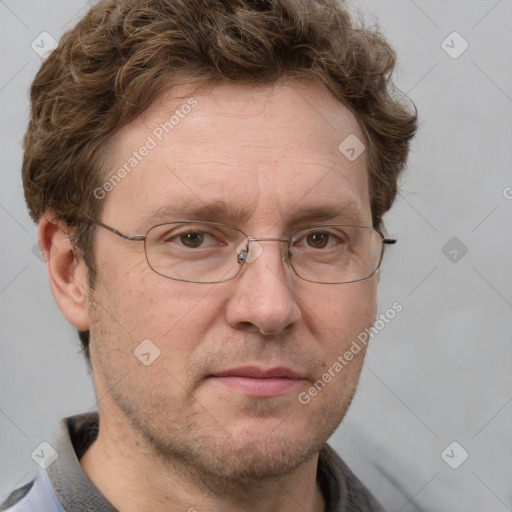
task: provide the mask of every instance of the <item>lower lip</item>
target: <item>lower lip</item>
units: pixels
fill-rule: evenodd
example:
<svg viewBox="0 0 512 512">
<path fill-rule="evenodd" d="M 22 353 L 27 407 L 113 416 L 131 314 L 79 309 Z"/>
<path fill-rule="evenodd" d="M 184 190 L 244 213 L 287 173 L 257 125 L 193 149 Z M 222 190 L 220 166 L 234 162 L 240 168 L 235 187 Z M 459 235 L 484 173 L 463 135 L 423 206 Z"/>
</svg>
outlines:
<svg viewBox="0 0 512 512">
<path fill-rule="evenodd" d="M 302 379 L 296 379 L 281 377 L 261 378 L 238 376 L 227 376 L 225 377 L 211 377 L 214 381 L 227 387 L 241 392 L 247 395 L 255 397 L 272 397 L 284 394 L 299 385 Z"/>
</svg>

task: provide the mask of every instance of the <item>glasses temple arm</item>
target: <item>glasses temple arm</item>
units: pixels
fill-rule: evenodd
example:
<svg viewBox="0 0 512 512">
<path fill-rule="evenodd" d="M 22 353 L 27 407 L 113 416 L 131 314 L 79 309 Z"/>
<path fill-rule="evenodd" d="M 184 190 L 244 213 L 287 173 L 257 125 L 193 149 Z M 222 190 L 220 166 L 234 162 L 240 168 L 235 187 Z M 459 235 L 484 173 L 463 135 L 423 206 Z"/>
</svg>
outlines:
<svg viewBox="0 0 512 512">
<path fill-rule="evenodd" d="M 145 240 L 146 236 L 144 235 L 138 235 L 132 236 L 126 235 L 121 232 L 120 231 L 105 224 L 100 221 L 93 219 L 87 215 L 81 212 L 84 218 L 93 224 L 97 225 L 106 229 L 128 241 L 141 241 Z"/>
</svg>

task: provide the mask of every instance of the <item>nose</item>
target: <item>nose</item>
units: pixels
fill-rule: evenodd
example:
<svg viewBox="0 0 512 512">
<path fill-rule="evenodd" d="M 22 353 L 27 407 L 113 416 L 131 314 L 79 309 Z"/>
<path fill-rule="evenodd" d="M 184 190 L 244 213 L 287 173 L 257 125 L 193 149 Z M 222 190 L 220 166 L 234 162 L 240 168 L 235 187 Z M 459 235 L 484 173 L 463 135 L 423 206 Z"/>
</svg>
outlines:
<svg viewBox="0 0 512 512">
<path fill-rule="evenodd" d="M 261 333 L 267 335 L 277 335 L 298 321 L 301 315 L 294 291 L 296 281 L 294 272 L 287 263 L 287 244 L 281 239 L 267 239 L 263 240 L 255 239 L 249 243 L 249 253 L 241 273 L 232 281 L 233 293 L 229 301 L 226 313 L 226 320 L 233 329 L 256 329 Z"/>
</svg>

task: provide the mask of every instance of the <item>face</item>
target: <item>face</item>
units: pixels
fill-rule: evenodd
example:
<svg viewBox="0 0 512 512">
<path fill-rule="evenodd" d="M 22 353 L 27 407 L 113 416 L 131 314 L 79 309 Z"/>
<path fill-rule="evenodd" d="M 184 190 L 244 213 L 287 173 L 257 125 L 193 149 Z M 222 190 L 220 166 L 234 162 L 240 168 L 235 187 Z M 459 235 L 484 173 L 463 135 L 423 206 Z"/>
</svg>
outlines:
<svg viewBox="0 0 512 512">
<path fill-rule="evenodd" d="M 164 278 L 151 270 L 145 258 L 143 242 L 127 242 L 107 230 L 97 229 L 95 251 L 99 278 L 90 299 L 91 356 L 97 394 L 106 397 L 99 402 L 100 415 L 107 426 L 112 417 L 122 418 L 139 439 L 162 457 L 176 458 L 200 470 L 229 478 L 259 478 L 288 473 L 316 454 L 342 420 L 354 393 L 364 357 L 364 349 L 313 396 L 307 392 L 349 348 L 359 333 L 373 324 L 376 311 L 376 277 L 349 284 L 318 284 L 299 279 L 283 257 L 283 242 L 260 241 L 261 254 L 231 281 L 215 284 L 188 283 Z M 116 134 L 109 147 L 111 173 L 133 159 L 128 173 L 105 193 L 101 221 L 129 235 L 143 235 L 152 225 L 179 220 L 170 210 L 178 207 L 193 209 L 214 203 L 246 213 L 242 215 L 201 218 L 235 226 L 251 237 L 287 237 L 296 228 L 323 223 L 371 225 L 365 153 L 352 162 L 339 152 L 338 145 L 351 133 L 363 139 L 354 116 L 319 86 L 278 86 L 254 89 L 237 85 L 223 85 L 190 99 L 176 99 L 176 93 L 185 94 L 184 89 L 165 92 L 146 112 Z M 340 212 L 336 217 L 320 222 L 300 210 L 329 206 Z M 161 354 L 147 367 L 133 353 L 144 339 L 152 360 L 156 346 Z M 172 128 L 164 124 L 177 111 Z"/>
</svg>

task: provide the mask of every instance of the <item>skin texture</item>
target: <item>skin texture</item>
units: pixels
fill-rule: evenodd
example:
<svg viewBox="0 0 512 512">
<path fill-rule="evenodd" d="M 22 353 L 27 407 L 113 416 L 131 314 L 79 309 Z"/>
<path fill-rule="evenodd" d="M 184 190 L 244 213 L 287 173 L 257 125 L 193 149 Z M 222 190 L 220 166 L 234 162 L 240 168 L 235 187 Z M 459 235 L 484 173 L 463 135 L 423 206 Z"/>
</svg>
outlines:
<svg viewBox="0 0 512 512">
<path fill-rule="evenodd" d="M 247 511 L 324 510 L 325 503 L 315 479 L 319 450 L 340 423 L 353 397 L 364 358 L 363 350 L 306 405 L 299 403 L 298 394 L 310 388 L 375 318 L 377 276 L 352 284 L 329 285 L 306 282 L 296 276 L 283 258 L 285 244 L 272 241 L 259 242 L 263 252 L 232 281 L 218 284 L 192 284 L 163 278 L 148 267 L 142 242 L 127 242 L 107 230 L 97 229 L 95 249 L 99 278 L 93 292 L 88 289 L 83 264 L 74 260 L 64 228 L 46 215 L 39 227 L 52 290 L 63 313 L 74 326 L 91 331 L 91 360 L 100 416 L 99 437 L 81 460 L 82 467 L 99 490 L 121 511 L 150 510 Z M 371 219 L 365 154 L 352 163 L 339 152 L 338 146 L 351 132 L 364 139 L 353 115 L 318 85 L 279 84 L 266 89 L 224 84 L 194 97 L 198 104 L 104 197 L 101 221 L 129 235 L 143 235 L 149 227 L 162 221 L 183 220 L 168 217 L 148 218 L 155 209 L 178 204 L 202 204 L 218 200 L 248 212 L 245 218 L 219 219 L 255 237 L 285 237 L 298 227 L 319 223 L 308 218 L 292 219 L 300 207 L 355 204 L 360 212 L 324 221 L 371 226 Z M 155 128 L 187 101 L 185 88 L 165 92 L 144 114 L 118 132 L 109 143 L 109 176 L 142 146 Z M 270 398 L 251 396 L 210 376 L 218 371 L 249 365 L 263 368 L 290 367 L 302 377 L 290 390 Z M 149 367 L 142 364 L 132 352 L 146 338 L 160 349 L 160 355 Z"/>
</svg>

